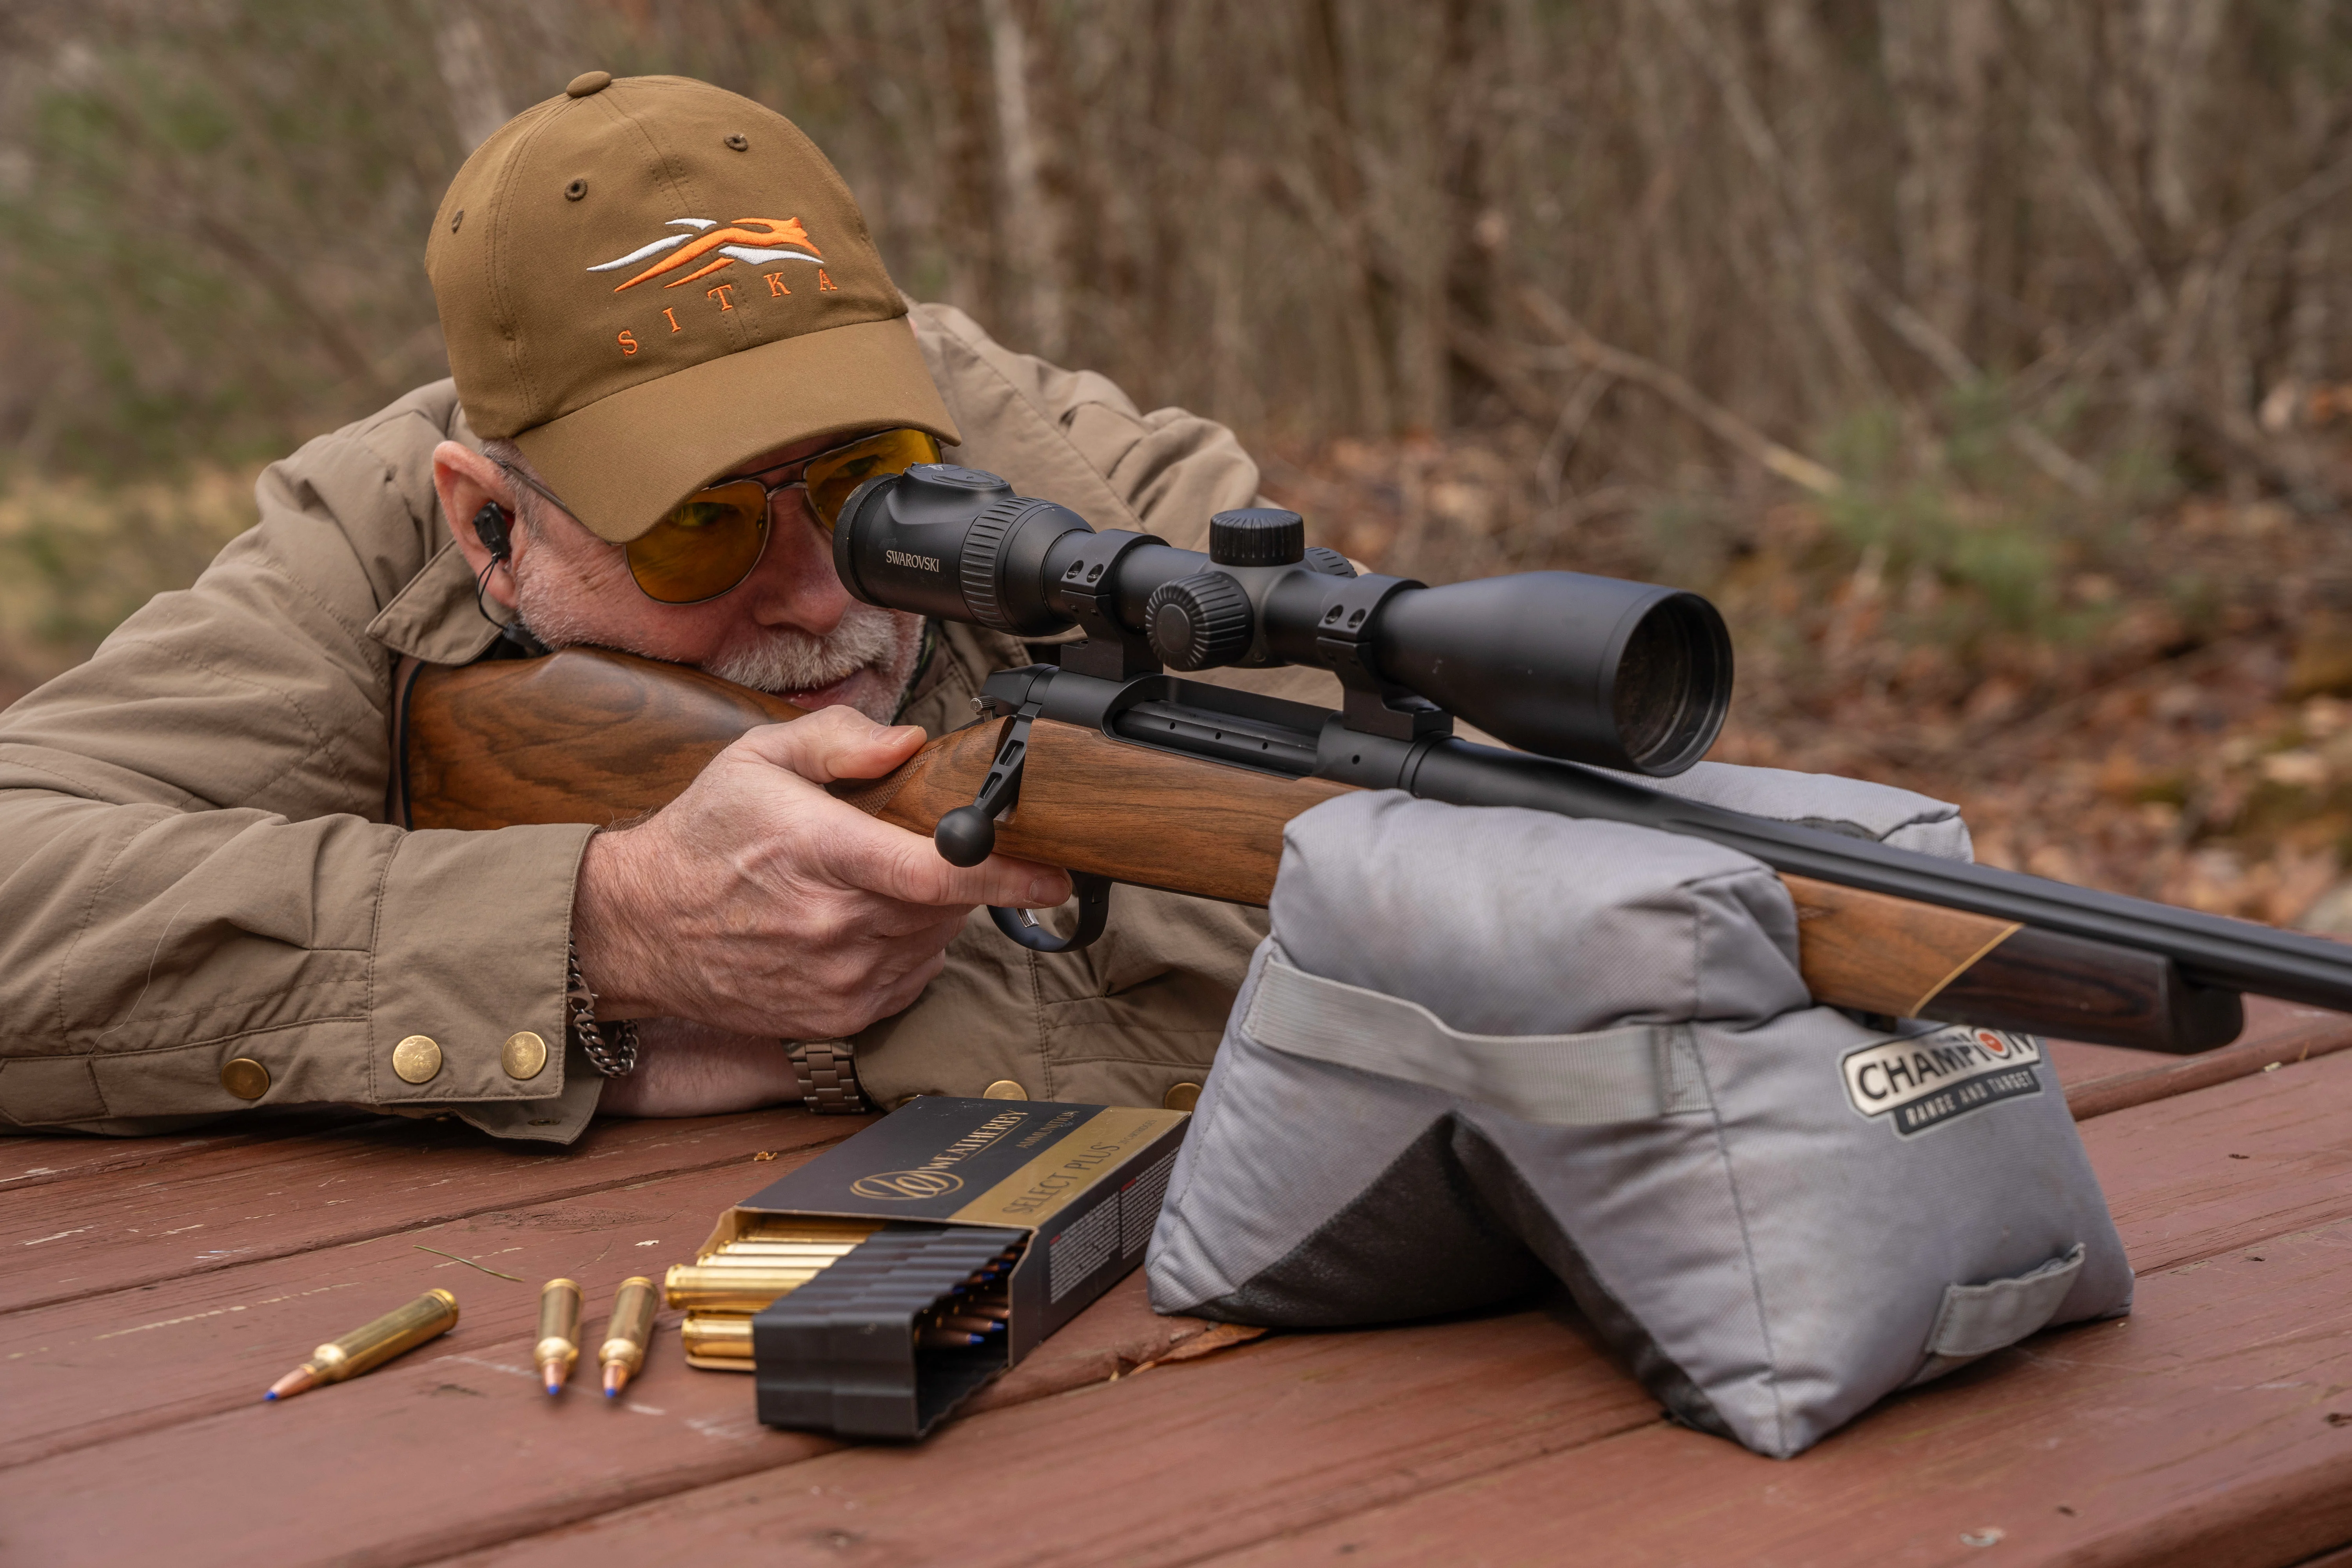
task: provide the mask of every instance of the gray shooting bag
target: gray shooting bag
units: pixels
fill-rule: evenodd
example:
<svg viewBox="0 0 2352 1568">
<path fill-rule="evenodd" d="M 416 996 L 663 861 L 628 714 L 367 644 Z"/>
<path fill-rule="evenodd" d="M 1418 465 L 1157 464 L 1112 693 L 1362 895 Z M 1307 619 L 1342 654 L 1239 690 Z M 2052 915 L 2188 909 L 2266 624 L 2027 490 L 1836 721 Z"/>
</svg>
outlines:
<svg viewBox="0 0 2352 1568">
<path fill-rule="evenodd" d="M 1559 1283 L 1633 1373 L 1676 1419 L 1778 1458 L 1798 1453 L 1890 1392 L 1963 1365 L 2047 1326 L 2126 1311 L 2133 1277 L 2053 1074 L 2032 1037 L 1907 1021 L 1890 1032 L 1811 1001 L 1797 970 L 1797 917 L 1778 876 L 1749 857 L 1695 837 L 1512 808 L 1461 808 L 1389 792 L 1342 796 L 1292 822 L 1272 906 L 1272 934 L 1256 952 L 1178 1161 L 1147 1260 L 1154 1308 L 1247 1323 L 1307 1328 L 1391 1321 L 1496 1304 Z M 1965 859 L 1969 837 L 1950 805 L 1857 781 L 1705 764 L 1664 787 L 1742 809 Z"/>
</svg>

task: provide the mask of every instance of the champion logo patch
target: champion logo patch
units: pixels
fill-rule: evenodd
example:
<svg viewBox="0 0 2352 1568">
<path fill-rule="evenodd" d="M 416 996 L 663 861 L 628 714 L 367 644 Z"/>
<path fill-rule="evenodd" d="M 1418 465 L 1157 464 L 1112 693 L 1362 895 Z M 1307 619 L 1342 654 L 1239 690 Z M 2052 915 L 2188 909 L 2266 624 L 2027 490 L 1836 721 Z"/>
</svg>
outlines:
<svg viewBox="0 0 2352 1568">
<path fill-rule="evenodd" d="M 1840 1061 L 1845 1089 L 1854 1110 L 1870 1119 L 1885 1118 L 1898 1136 L 1907 1137 L 2005 1100 L 2041 1093 L 2042 1085 L 2037 1068 L 2043 1057 L 2038 1041 L 2030 1036 L 1965 1026 L 1950 1026 L 1914 1038 L 1885 1040 L 1847 1053 Z"/>
</svg>

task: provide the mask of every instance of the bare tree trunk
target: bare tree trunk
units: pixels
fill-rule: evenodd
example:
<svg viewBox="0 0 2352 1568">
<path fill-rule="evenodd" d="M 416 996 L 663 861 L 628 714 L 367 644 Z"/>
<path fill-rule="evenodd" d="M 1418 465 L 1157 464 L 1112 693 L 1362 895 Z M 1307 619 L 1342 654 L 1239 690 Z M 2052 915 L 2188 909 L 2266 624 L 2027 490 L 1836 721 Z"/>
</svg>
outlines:
<svg viewBox="0 0 2352 1568">
<path fill-rule="evenodd" d="M 2315 387 L 2326 377 L 2334 231 L 2325 213 L 2315 214 L 2298 226 L 2291 260 L 2292 306 L 2288 320 L 2285 367 L 2289 375 L 2304 388 Z M 2295 19 L 2297 53 L 2290 87 L 2296 136 L 2306 166 L 2315 172 L 2330 162 L 2336 145 L 2340 104 L 2324 73 L 2331 0 L 2302 0 Z"/>
<path fill-rule="evenodd" d="M 1336 0 L 1303 0 L 1301 7 L 1302 79 L 1312 119 L 1310 129 L 1321 191 L 1328 208 L 1328 242 L 1337 253 L 1339 294 L 1343 330 L 1349 353 L 1354 407 L 1360 428 L 1385 433 L 1395 426 L 1389 370 L 1381 331 L 1378 281 L 1367 255 L 1369 215 L 1359 162 L 1359 129 L 1353 113 L 1343 32 Z"/>
<path fill-rule="evenodd" d="M 1834 258 L 1836 243 L 1819 166 L 1822 130 L 1815 117 L 1824 88 L 1818 41 L 1803 0 L 1771 0 L 1767 30 L 1776 57 L 1793 79 L 1792 99 L 1803 157 L 1794 165 L 1763 111 L 1738 60 L 1717 30 L 1708 26 L 1690 0 L 1654 0 L 1714 81 L 1748 158 L 1780 204 L 1780 242 L 1845 384 L 1843 402 L 1859 405 L 1885 395 L 1886 388 L 1856 329 Z"/>
<path fill-rule="evenodd" d="M 2147 186 L 2152 207 L 2174 236 L 2187 236 L 2203 221 L 2210 226 L 2214 215 L 2201 211 L 2192 188 L 2201 183 L 2200 151 L 2210 148 L 2200 123 L 2208 96 L 2210 61 L 2230 0 L 2138 0 L 2138 64 L 2147 102 Z"/>
<path fill-rule="evenodd" d="M 985 321 L 993 319 L 1001 300 L 998 280 L 999 213 L 990 197 L 994 183 L 989 141 L 986 89 L 979 66 L 984 41 L 976 14 L 959 0 L 934 0 L 936 21 L 916 30 L 924 42 L 931 89 L 940 101 L 935 119 L 938 204 L 947 300 Z"/>
<path fill-rule="evenodd" d="M 490 41 L 480 21 L 463 0 L 442 0 L 439 23 L 434 39 L 436 62 L 449 100 L 452 122 L 462 148 L 470 153 L 511 118 L 490 53 Z"/>
<path fill-rule="evenodd" d="M 1059 272 L 1059 233 L 1041 186 L 1039 150 L 1029 95 L 1030 34 L 1013 0 L 983 0 L 989 39 L 1003 188 L 1006 201 L 1008 252 L 1034 351 L 1049 359 L 1059 360 L 1066 351 L 1065 300 Z"/>
<path fill-rule="evenodd" d="M 1967 351 L 1972 347 L 1976 279 L 1979 272 L 1988 106 L 1991 72 L 2003 40 L 1997 0 L 1880 0 L 1880 45 L 1889 95 L 1901 129 L 1904 160 L 1895 188 L 1903 293 L 1945 339 Z"/>
</svg>

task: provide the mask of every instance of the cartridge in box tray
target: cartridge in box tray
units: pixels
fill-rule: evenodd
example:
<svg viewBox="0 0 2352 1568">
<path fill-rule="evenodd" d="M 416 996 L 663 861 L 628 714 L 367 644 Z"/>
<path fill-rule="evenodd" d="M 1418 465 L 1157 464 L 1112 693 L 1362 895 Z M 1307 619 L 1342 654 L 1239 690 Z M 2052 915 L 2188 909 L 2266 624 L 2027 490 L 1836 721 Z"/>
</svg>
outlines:
<svg viewBox="0 0 2352 1568">
<path fill-rule="evenodd" d="M 755 1370 L 759 1419 L 769 1424 L 871 1437 L 919 1437 L 968 1394 L 1017 1362 L 1136 1266 L 1154 1226 L 1187 1116 L 1178 1111 L 1026 1101 L 919 1098 L 724 1215 L 688 1275 L 708 1291 L 716 1268 L 737 1268 L 773 1279 L 767 1258 L 784 1258 L 798 1275 L 769 1305 L 751 1312 L 747 1347 L 739 1320 L 688 1323 L 696 1364 Z"/>
</svg>

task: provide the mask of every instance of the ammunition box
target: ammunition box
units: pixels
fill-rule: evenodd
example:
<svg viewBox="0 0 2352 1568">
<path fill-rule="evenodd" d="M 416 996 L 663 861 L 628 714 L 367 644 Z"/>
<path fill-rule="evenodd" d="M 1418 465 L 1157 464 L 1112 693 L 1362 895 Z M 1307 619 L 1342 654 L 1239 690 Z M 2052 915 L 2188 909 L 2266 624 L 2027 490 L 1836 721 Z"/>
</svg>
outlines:
<svg viewBox="0 0 2352 1568">
<path fill-rule="evenodd" d="M 1141 1262 L 1189 1116 L 1181 1110 L 979 1099 L 919 1098 L 724 1214 L 693 1265 L 671 1270 L 670 1304 L 697 1308 L 685 1332 L 693 1365 L 753 1370 L 759 1418 L 769 1425 L 861 1437 L 918 1438 L 978 1388 L 1007 1370 Z M 748 1361 L 732 1318 L 751 1310 Z"/>
</svg>

